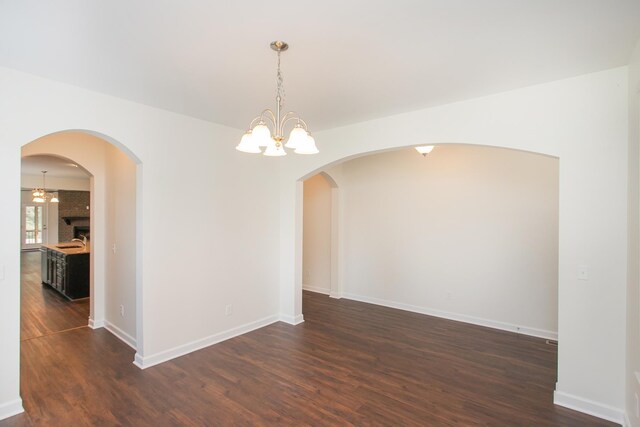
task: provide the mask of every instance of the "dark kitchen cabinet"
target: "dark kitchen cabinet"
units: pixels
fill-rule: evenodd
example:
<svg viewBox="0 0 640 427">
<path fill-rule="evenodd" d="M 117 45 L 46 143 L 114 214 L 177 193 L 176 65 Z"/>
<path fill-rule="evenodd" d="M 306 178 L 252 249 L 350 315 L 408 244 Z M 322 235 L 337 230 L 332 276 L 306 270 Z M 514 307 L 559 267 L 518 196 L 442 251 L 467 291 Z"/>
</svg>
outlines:
<svg viewBox="0 0 640 427">
<path fill-rule="evenodd" d="M 90 292 L 89 283 L 89 252 L 73 253 L 67 253 L 43 246 L 40 250 L 41 254 L 41 267 L 42 283 L 50 286 L 55 289 L 69 299 L 76 299 L 88 297 Z"/>
</svg>

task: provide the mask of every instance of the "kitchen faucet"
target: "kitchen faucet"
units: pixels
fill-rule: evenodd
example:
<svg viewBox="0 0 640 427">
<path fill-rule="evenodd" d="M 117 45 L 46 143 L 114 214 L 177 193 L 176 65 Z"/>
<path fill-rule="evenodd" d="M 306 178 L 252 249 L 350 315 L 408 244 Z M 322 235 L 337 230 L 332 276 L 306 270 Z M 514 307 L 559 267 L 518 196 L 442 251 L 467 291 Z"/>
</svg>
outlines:
<svg viewBox="0 0 640 427">
<path fill-rule="evenodd" d="M 83 238 L 82 239 L 76 238 L 74 238 L 70 241 L 77 241 L 82 243 L 84 248 L 86 249 L 87 241 L 87 239 L 85 235 L 81 235 L 79 236 Z"/>
</svg>

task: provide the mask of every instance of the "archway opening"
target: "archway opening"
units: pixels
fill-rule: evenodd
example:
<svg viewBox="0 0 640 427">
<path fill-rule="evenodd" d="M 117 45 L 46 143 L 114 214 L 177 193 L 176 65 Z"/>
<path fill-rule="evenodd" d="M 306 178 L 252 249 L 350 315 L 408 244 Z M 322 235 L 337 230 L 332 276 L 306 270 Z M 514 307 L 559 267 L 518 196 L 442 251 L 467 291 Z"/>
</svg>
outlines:
<svg viewBox="0 0 640 427">
<path fill-rule="evenodd" d="M 141 193 L 141 164 L 138 158 L 119 143 L 108 137 L 90 131 L 65 131 L 46 135 L 22 146 L 22 155 L 24 159 L 34 158 L 63 159 L 89 173 L 89 201 L 80 207 L 86 210 L 77 210 L 63 218 L 59 212 L 58 223 L 67 223 L 71 234 L 58 232 L 55 244 L 50 246 L 63 261 L 54 272 L 63 277 L 55 279 L 64 283 L 71 268 L 66 262 L 73 259 L 75 248 L 67 249 L 70 243 L 77 245 L 84 244 L 74 233 L 87 238 L 86 249 L 89 259 L 89 279 L 90 313 L 83 325 L 95 329 L 103 327 L 134 349 L 140 351 L 142 347 L 141 282 L 140 261 L 141 245 L 140 214 L 137 208 Z M 70 187 L 72 191 L 78 190 L 68 178 L 52 182 L 52 176 L 48 183 L 54 184 L 61 201 L 65 186 Z M 67 198 L 77 198 L 78 194 L 67 193 Z M 67 298 L 74 299 L 72 295 L 66 294 Z"/>
<path fill-rule="evenodd" d="M 510 149 L 446 143 L 424 157 L 411 148 L 366 155 L 331 164 L 321 170 L 339 182 L 341 194 L 339 242 L 333 242 L 339 249 L 338 261 L 341 286 L 339 296 L 551 339 L 557 339 L 558 300 L 558 158 Z M 309 274 L 303 265 L 301 283 L 307 285 Z"/>
</svg>

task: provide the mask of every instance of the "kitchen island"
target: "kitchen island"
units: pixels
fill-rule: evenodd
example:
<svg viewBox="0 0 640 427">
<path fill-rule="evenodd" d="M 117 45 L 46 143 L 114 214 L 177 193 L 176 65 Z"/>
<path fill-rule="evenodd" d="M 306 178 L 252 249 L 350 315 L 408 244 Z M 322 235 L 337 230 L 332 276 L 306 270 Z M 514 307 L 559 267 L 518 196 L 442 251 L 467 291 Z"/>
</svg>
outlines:
<svg viewBox="0 0 640 427">
<path fill-rule="evenodd" d="M 41 257 L 41 276 L 42 283 L 50 286 L 70 300 L 89 297 L 90 289 L 90 253 L 89 249 L 79 242 L 66 242 L 53 245 L 42 245 L 40 249 Z"/>
</svg>

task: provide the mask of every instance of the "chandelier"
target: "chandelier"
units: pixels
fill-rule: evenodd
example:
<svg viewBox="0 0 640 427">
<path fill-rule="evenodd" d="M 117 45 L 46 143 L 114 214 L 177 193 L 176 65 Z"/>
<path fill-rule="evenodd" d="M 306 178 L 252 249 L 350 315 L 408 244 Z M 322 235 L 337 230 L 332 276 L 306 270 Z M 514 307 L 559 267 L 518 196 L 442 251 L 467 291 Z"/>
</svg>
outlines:
<svg viewBox="0 0 640 427">
<path fill-rule="evenodd" d="M 33 199 L 31 200 L 35 203 L 43 203 L 47 201 L 48 198 L 51 203 L 58 203 L 59 201 L 57 194 L 51 193 L 47 193 L 45 189 L 46 185 L 45 176 L 48 170 L 44 170 L 40 172 L 42 172 L 43 176 L 43 185 L 41 188 L 37 188 L 33 189 L 32 193 Z"/>
<path fill-rule="evenodd" d="M 252 120 L 247 131 L 236 148 L 239 151 L 247 153 L 262 153 L 267 156 L 283 156 L 287 154 L 283 147 L 285 127 L 292 123 L 293 127 L 284 147 L 291 149 L 298 154 L 315 154 L 319 152 L 315 144 L 315 140 L 310 134 L 305 121 L 294 112 L 282 113 L 284 98 L 283 78 L 280 67 L 280 54 L 288 49 L 288 44 L 282 41 L 275 41 L 270 44 L 272 50 L 277 51 L 277 76 L 276 109 L 275 113 L 270 109 L 265 109 L 259 116 Z M 264 146 L 264 152 L 261 151 Z"/>
</svg>

